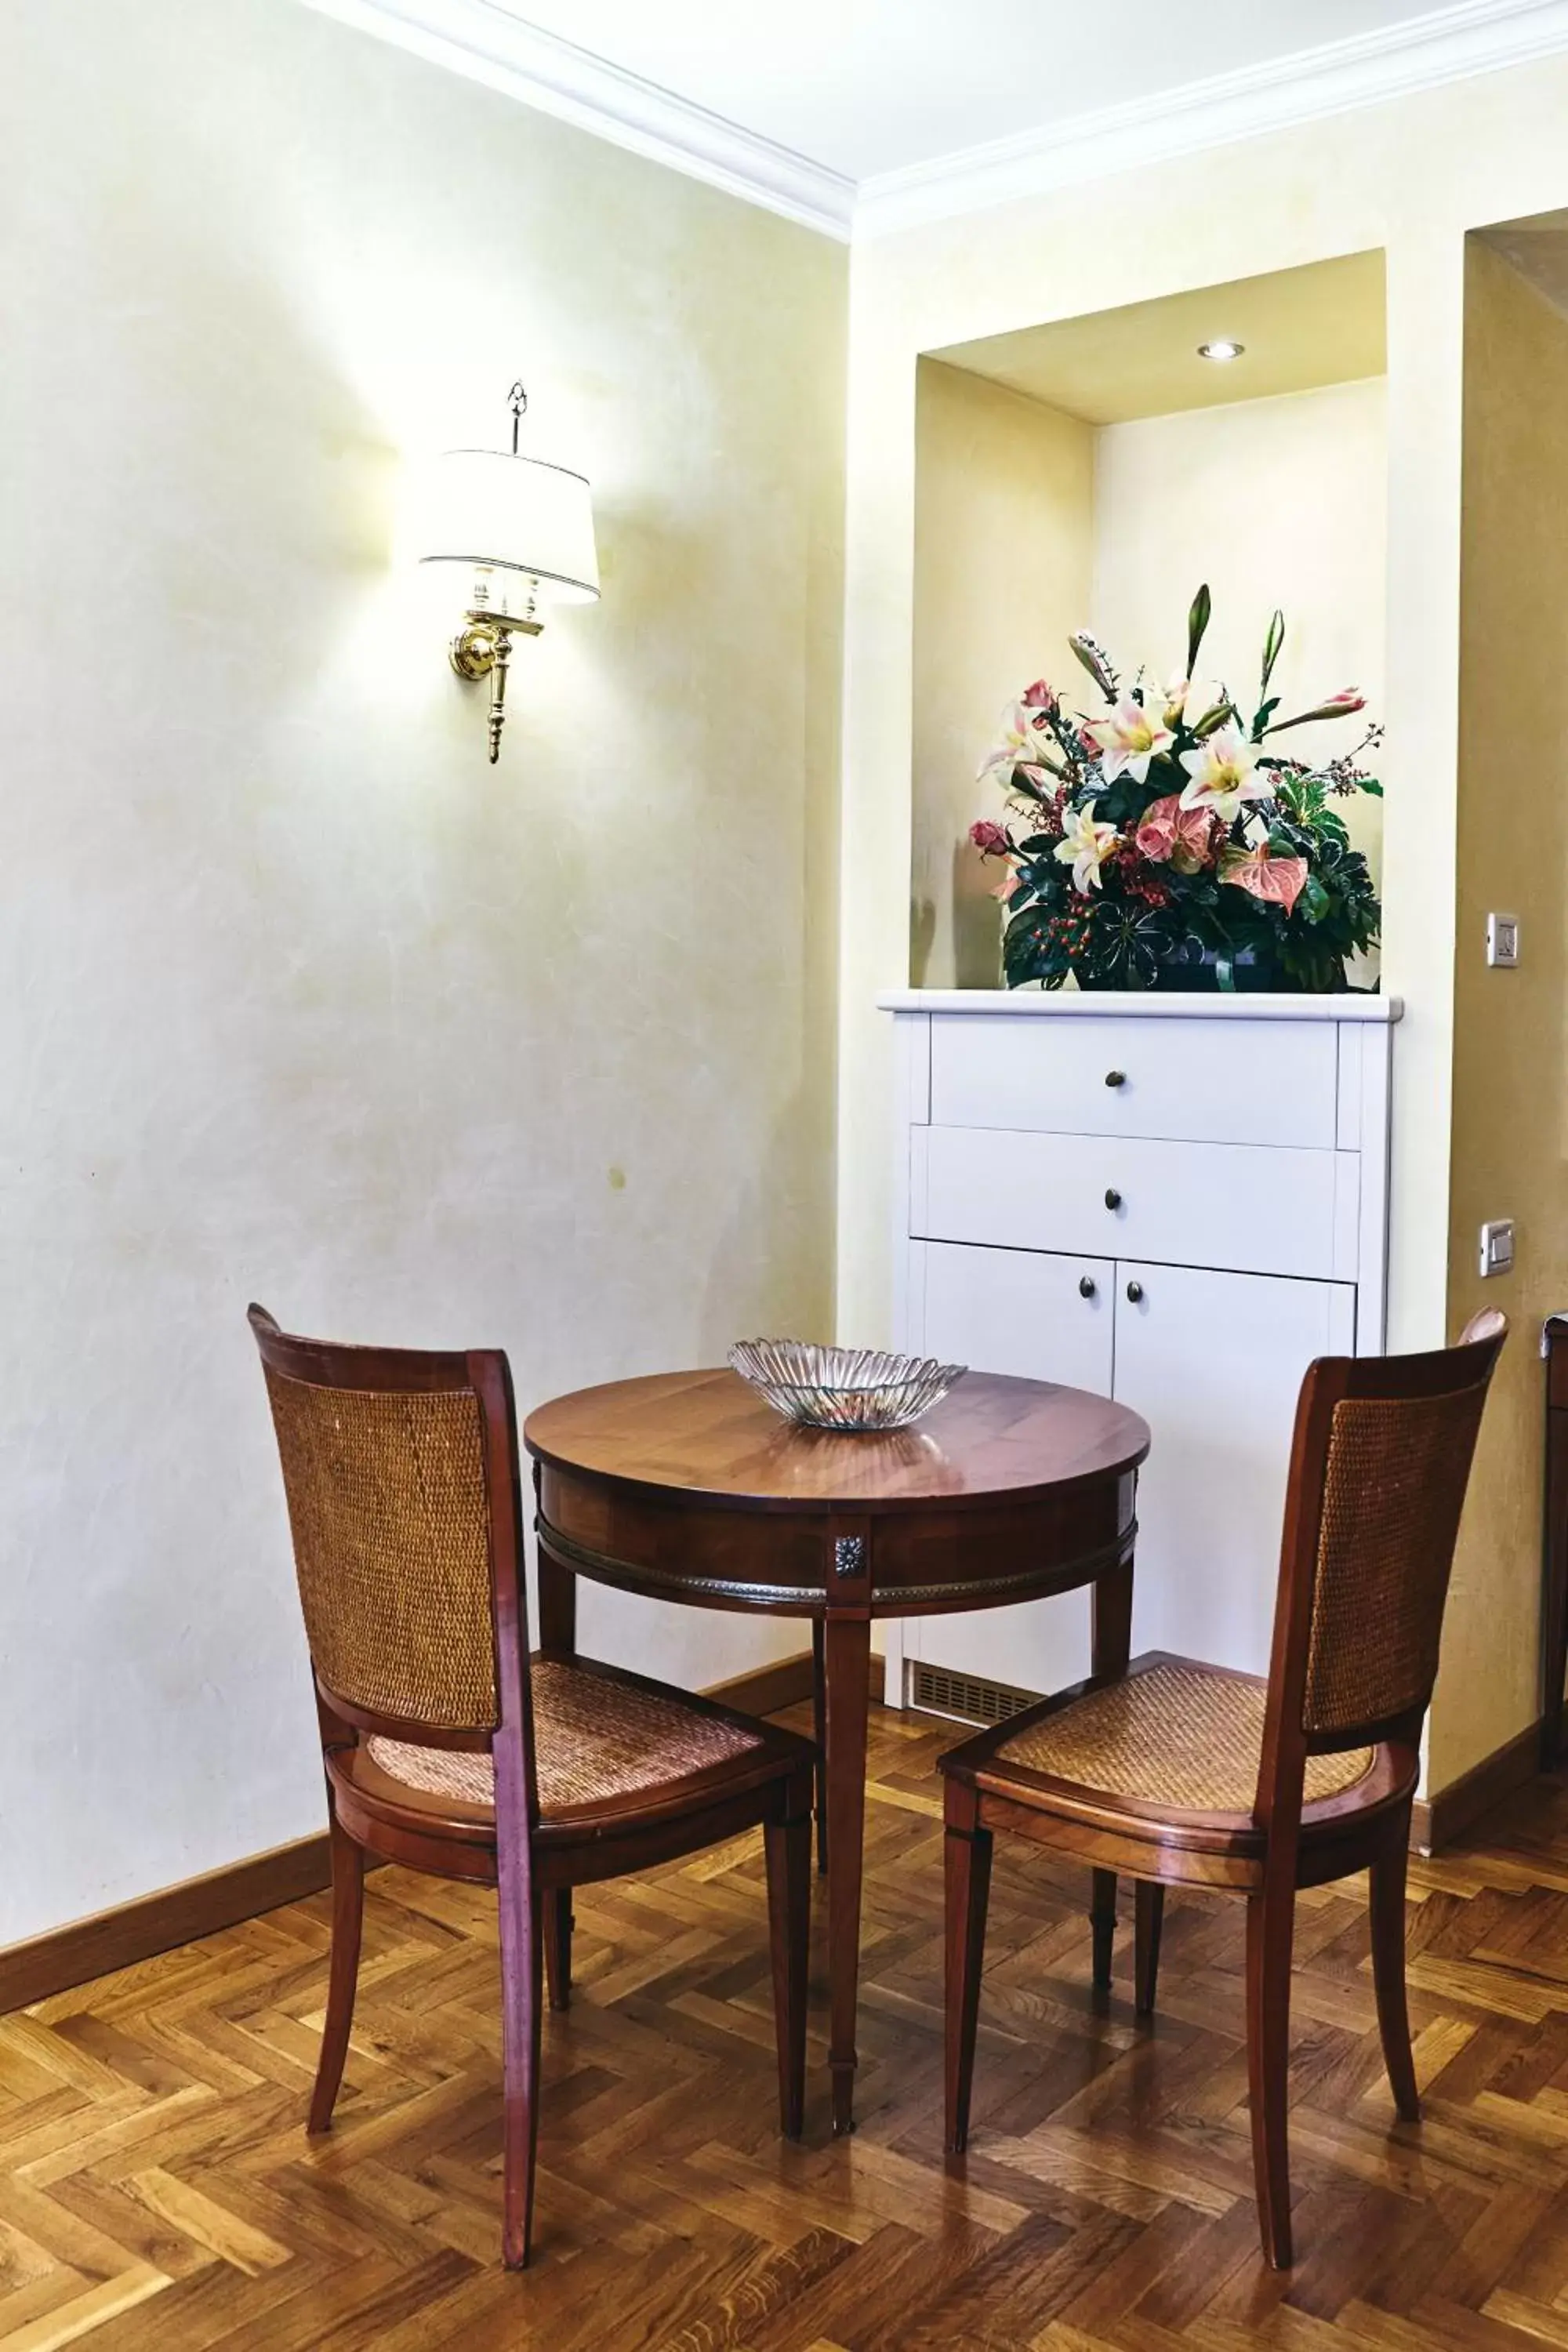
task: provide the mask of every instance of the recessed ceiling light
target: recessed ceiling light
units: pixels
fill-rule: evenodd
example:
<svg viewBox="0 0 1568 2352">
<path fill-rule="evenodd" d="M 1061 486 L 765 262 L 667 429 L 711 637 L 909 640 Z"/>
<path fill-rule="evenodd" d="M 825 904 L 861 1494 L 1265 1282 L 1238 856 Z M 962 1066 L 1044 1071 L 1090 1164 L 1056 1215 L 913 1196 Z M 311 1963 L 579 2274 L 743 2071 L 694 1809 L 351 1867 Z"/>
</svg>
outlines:
<svg viewBox="0 0 1568 2352">
<path fill-rule="evenodd" d="M 1218 339 L 1199 344 L 1196 354 L 1205 360 L 1219 362 L 1228 362 L 1242 356 L 1246 347 L 1240 342 L 1227 339 Z"/>
</svg>

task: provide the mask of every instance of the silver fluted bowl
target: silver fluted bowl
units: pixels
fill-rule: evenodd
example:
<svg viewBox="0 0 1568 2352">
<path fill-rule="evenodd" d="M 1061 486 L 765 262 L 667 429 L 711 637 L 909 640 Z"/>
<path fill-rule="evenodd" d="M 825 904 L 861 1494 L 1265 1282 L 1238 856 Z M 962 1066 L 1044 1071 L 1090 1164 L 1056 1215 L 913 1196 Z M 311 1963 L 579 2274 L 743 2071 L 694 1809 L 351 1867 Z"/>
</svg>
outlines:
<svg viewBox="0 0 1568 2352">
<path fill-rule="evenodd" d="M 844 1432 L 888 1431 L 907 1427 L 945 1396 L 968 1368 L 881 1351 L 818 1346 L 798 1340 L 759 1339 L 737 1342 L 730 1350 L 730 1364 L 782 1415 L 799 1425 Z"/>
</svg>

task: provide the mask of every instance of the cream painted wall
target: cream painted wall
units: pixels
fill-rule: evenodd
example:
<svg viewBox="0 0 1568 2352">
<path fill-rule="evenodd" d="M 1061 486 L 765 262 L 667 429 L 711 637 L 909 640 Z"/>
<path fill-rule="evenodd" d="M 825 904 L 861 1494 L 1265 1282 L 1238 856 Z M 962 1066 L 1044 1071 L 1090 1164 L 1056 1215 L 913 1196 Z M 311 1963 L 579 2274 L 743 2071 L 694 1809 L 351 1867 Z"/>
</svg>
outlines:
<svg viewBox="0 0 1568 2352">
<path fill-rule="evenodd" d="M 1394 1347 L 1433 1344 L 1447 1327 L 1455 940 L 1464 235 L 1473 226 L 1551 210 L 1568 202 L 1568 58 L 1515 70 L 887 237 L 857 252 L 852 273 L 842 851 L 857 887 L 843 896 L 839 1067 L 839 1319 L 844 1331 L 874 1339 L 889 1318 L 890 1036 L 873 998 L 908 977 L 915 365 L 919 354 L 1051 320 L 1370 248 L 1386 251 L 1388 301 L 1388 438 L 1384 984 L 1407 1000 L 1397 1046 L 1393 1175 L 1391 1339 Z M 1465 1743 L 1495 1747 L 1520 1730 L 1518 1667 L 1501 1651 L 1478 1657 L 1465 1706 Z M 1441 1684 L 1434 1720 L 1434 1754 L 1444 1755 L 1450 1684 Z"/>
<path fill-rule="evenodd" d="M 1432 1778 L 1438 1786 L 1462 1773 L 1496 1747 L 1499 1719 L 1522 1729 L 1538 1707 L 1542 1406 L 1536 1339 L 1542 1317 L 1568 1304 L 1568 940 L 1563 910 L 1568 863 L 1563 813 L 1568 769 L 1568 709 L 1556 688 L 1568 649 L 1568 553 L 1561 521 L 1568 481 L 1568 320 L 1484 242 L 1472 238 L 1466 257 L 1465 475 L 1460 695 L 1458 940 L 1449 1272 L 1451 1323 L 1457 1328 L 1480 1306 L 1503 1307 L 1517 1333 L 1500 1363 L 1478 1457 L 1473 1507 L 1456 1568 L 1446 1638 L 1445 1706 L 1432 1727 Z M 1519 1260 L 1512 1275 L 1481 1280 L 1478 1271 L 1478 1227 L 1500 1214 L 1517 1219 Z M 1499 908 L 1521 916 L 1522 956 L 1518 971 L 1491 971 L 1484 962 L 1486 914 Z"/>
<path fill-rule="evenodd" d="M 918 479 L 915 515 L 915 569 L 911 976 L 918 986 L 996 985 L 1000 976 L 1000 912 L 990 890 L 1001 869 L 980 859 L 966 838 L 975 817 L 1003 815 L 1000 793 L 975 775 L 1003 707 L 1058 658 L 1065 635 L 1081 623 L 1088 607 L 1093 479 L 1093 434 L 1078 420 L 960 370 L 927 359 L 920 363 L 917 392 Z"/>
<path fill-rule="evenodd" d="M 256 1295 L 292 1325 L 367 1340 L 507 1346 L 523 1402 L 608 1375 L 711 1360 L 743 1329 L 827 1327 L 832 1299 L 833 988 L 846 260 L 842 248 L 279 0 L 15 0 L 0 13 L 0 913 L 5 1475 L 0 1783 L 26 1796 L 0 1879 L 0 1942 L 227 1862 L 321 1825 L 320 1767 L 275 1458 L 243 1307 Z M 391 558 L 404 455 L 501 430 L 504 387 L 521 371 L 533 395 L 539 448 L 574 454 L 595 478 L 605 594 L 518 654 L 502 764 L 485 764 L 481 703 L 445 667 L 453 611 Z M 799 1643 L 799 1630 L 587 1592 L 584 1644 L 698 1685 Z"/>
<path fill-rule="evenodd" d="M 1161 678 L 1182 669 L 1187 608 L 1200 581 L 1211 584 L 1215 614 L 1199 659 L 1202 675 L 1226 681 L 1250 714 L 1268 616 L 1278 605 L 1287 612 L 1287 639 L 1274 679 L 1284 717 L 1347 685 L 1363 688 L 1372 716 L 1382 716 L 1384 696 L 1386 446 L 1384 385 L 1378 380 L 1110 425 L 1095 435 L 1094 565 L 1090 623 L 1125 671 L 1145 662 Z M 1364 719 L 1303 730 L 1293 744 L 1314 758 L 1352 749 L 1364 730 Z M 1344 804 L 1354 839 L 1376 859 L 1381 853 L 1381 811 L 1369 799 Z M 1096 708 L 1093 688 L 1085 680 L 1084 708 Z"/>
</svg>

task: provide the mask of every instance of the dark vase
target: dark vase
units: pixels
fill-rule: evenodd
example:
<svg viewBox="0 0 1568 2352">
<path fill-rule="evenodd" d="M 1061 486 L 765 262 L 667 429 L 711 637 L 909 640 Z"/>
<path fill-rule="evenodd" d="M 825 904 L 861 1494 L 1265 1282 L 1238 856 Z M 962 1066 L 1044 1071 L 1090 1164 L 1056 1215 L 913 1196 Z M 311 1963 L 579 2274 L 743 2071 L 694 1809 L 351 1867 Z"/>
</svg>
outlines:
<svg viewBox="0 0 1568 2352">
<path fill-rule="evenodd" d="M 1303 993 L 1299 985 L 1285 974 L 1273 956 L 1245 946 L 1229 959 L 1191 939 L 1158 967 L 1153 987 L 1159 992 L 1277 992 Z"/>
</svg>

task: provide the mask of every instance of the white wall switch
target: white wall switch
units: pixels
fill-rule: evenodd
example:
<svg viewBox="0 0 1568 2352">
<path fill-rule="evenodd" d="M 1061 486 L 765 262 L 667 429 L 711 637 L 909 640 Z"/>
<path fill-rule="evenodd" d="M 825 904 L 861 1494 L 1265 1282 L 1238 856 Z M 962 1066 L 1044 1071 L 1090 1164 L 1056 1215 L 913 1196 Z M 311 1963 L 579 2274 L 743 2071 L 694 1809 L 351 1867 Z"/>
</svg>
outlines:
<svg viewBox="0 0 1568 2352">
<path fill-rule="evenodd" d="M 1510 1219 L 1483 1223 L 1479 1235 L 1479 1275 L 1484 1277 L 1511 1271 L 1514 1263 L 1515 1246 L 1514 1222 Z"/>
<path fill-rule="evenodd" d="M 1487 961 L 1489 966 L 1512 969 L 1518 966 L 1520 960 L 1520 919 L 1514 914 L 1494 912 L 1489 914 L 1487 924 Z"/>
</svg>

